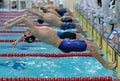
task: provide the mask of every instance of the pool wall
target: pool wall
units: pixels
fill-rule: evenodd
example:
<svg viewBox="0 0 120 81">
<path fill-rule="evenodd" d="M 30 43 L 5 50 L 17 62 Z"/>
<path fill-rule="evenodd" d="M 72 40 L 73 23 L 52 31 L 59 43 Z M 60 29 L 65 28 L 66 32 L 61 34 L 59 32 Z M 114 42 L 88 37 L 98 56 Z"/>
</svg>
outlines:
<svg viewBox="0 0 120 81">
<path fill-rule="evenodd" d="M 85 29 L 89 32 L 89 35 L 95 40 L 93 41 L 97 41 L 95 43 L 100 46 L 101 44 L 102 48 L 102 52 L 106 55 L 108 60 L 111 62 L 112 62 L 116 60 L 117 61 L 117 65 L 116 69 L 119 75 L 120 73 L 120 54 L 119 50 L 117 50 L 106 41 L 104 37 L 103 38 L 101 34 L 100 36 L 100 34 L 93 26 L 93 24 L 92 26 L 90 22 L 89 24 L 89 21 L 85 19 L 84 15 L 82 14 L 81 16 L 81 12 L 76 8 L 74 8 L 74 11 L 78 19 L 80 20 L 83 27 Z"/>
</svg>

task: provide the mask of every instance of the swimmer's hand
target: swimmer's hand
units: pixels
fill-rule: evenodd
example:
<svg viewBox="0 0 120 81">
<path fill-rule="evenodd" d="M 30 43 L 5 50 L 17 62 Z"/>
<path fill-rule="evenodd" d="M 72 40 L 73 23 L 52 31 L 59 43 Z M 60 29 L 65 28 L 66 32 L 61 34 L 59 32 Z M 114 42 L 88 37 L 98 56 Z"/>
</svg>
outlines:
<svg viewBox="0 0 120 81">
<path fill-rule="evenodd" d="M 14 48 L 17 44 L 17 41 L 14 41 L 12 45 L 13 45 Z"/>
<path fill-rule="evenodd" d="M 28 13 L 28 8 L 27 8 L 22 12 L 24 13 Z"/>
<path fill-rule="evenodd" d="M 7 29 L 11 29 L 10 23 L 9 25 L 8 22 L 6 22 L 3 24 L 3 28 L 6 30 Z"/>
<path fill-rule="evenodd" d="M 25 14 L 30 13 L 30 10 L 33 8 L 27 8 L 22 12 Z"/>
<path fill-rule="evenodd" d="M 39 7 L 39 3 L 34 3 L 32 6 L 32 8 L 38 8 Z"/>
<path fill-rule="evenodd" d="M 30 12 L 34 9 L 32 8 L 25 8 L 27 9 L 23 12 L 25 12 L 32 13 Z"/>
</svg>

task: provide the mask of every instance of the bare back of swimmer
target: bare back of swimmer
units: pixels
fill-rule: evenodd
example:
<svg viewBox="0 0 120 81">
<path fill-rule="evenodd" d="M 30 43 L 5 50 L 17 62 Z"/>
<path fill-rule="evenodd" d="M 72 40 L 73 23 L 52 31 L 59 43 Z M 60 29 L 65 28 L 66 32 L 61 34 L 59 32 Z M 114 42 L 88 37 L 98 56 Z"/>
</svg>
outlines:
<svg viewBox="0 0 120 81">
<path fill-rule="evenodd" d="M 60 18 L 54 15 L 55 14 L 48 13 L 44 13 L 45 18 L 44 16 L 44 18 L 46 22 L 53 26 L 57 26 L 60 27 L 62 23 Z M 51 23 L 51 21 L 52 21 L 52 22 Z"/>
</svg>

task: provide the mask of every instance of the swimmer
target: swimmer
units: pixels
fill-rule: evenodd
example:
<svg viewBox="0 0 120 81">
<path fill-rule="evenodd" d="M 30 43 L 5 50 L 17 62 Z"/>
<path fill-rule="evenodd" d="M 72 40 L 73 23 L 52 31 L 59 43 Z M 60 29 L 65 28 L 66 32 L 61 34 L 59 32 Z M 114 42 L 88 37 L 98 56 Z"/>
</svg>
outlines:
<svg viewBox="0 0 120 81">
<path fill-rule="evenodd" d="M 39 10 L 31 8 L 27 9 L 27 11 L 39 17 L 39 23 L 43 23 L 44 21 L 51 25 L 51 26 L 58 27 L 59 27 L 63 30 L 71 29 L 76 28 L 77 28 L 80 33 L 81 33 L 86 37 L 87 37 L 86 32 L 84 32 L 81 26 L 80 25 L 80 24 L 72 22 L 65 23 L 61 21 L 61 19 L 57 16 L 51 13 L 44 13 L 39 11 Z"/>
<path fill-rule="evenodd" d="M 39 2 L 33 4 L 32 6 L 33 8 L 37 8 L 41 7 L 46 6 L 46 8 L 54 8 L 55 9 L 60 7 L 54 5 L 53 2 L 54 1 L 50 1 L 48 0 L 47 3 L 43 3 Z"/>
<path fill-rule="evenodd" d="M 47 9 L 43 7 L 39 8 L 42 9 L 39 11 L 43 10 L 41 11 L 45 13 L 50 13 L 55 15 L 59 17 L 60 17 L 60 18 L 62 22 L 71 22 L 78 23 L 77 19 L 73 17 L 69 16 L 62 16 L 61 18 L 60 16 L 55 10 L 51 9 Z"/>
<path fill-rule="evenodd" d="M 56 13 L 53 9 L 47 9 L 43 7 L 39 8 L 43 11 L 41 12 L 54 14 L 59 17 L 60 17 L 60 18 L 62 22 L 71 22 L 78 23 L 77 19 L 73 17 L 69 16 L 62 16 L 61 18 L 60 15 Z"/>
<path fill-rule="evenodd" d="M 74 15 L 72 11 L 67 8 L 64 8 L 63 5 L 60 4 L 59 6 L 56 6 L 52 3 L 54 2 L 50 2 L 47 4 L 37 3 L 33 4 L 32 8 L 36 8 L 43 7 L 47 9 L 52 9 L 58 13 L 56 14 L 60 14 L 58 15 L 62 16 L 66 14 L 72 17 L 74 17 Z"/>
<path fill-rule="evenodd" d="M 47 44 L 53 45 L 54 46 L 58 48 L 62 51 L 66 53 L 73 52 L 82 52 L 88 50 L 89 50 L 94 57 L 106 68 L 114 68 L 116 66 L 116 62 L 112 63 L 114 62 L 108 62 L 102 58 L 102 57 L 98 52 L 94 46 L 94 45 L 86 43 L 84 40 L 72 39 L 60 39 L 57 34 L 58 32 L 58 31 L 49 27 L 43 26 L 45 27 L 40 27 L 39 31 L 38 28 L 29 17 L 25 14 L 25 15 L 20 16 L 11 20 L 12 21 L 11 23 L 7 22 L 4 23 L 4 29 L 10 29 L 14 26 L 18 24 L 24 23 L 25 24 L 30 28 L 26 30 L 31 33 L 34 36 L 39 39 L 43 42 Z"/>
<path fill-rule="evenodd" d="M 61 30 L 57 31 L 58 33 L 57 34 L 60 39 L 78 39 L 83 40 L 83 38 L 81 37 L 79 33 L 76 33 L 72 31 L 68 31 Z M 33 34 L 32 36 L 32 33 L 30 31 L 26 30 L 23 35 L 19 37 L 16 41 L 13 42 L 13 47 L 15 47 L 20 41 L 25 40 L 25 42 L 30 43 L 34 42 L 36 38 Z M 92 41 L 87 39 L 84 39 L 86 42 L 91 43 L 92 43 Z M 96 45 L 95 44 L 96 48 L 100 49 L 100 47 Z M 40 29 L 42 28 L 38 28 L 38 30 Z"/>
</svg>

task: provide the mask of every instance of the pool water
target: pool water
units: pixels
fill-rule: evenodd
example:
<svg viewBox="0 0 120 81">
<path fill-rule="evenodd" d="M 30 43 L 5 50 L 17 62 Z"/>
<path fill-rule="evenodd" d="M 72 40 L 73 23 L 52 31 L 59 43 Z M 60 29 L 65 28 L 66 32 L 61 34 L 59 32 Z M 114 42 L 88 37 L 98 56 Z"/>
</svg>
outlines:
<svg viewBox="0 0 120 81">
<path fill-rule="evenodd" d="M 0 76 L 3 77 L 78 77 L 88 77 L 110 76 L 115 77 L 117 76 L 116 73 L 115 69 L 107 69 L 102 66 L 94 57 L 63 57 L 59 58 L 45 57 L 0 57 Z M 25 43 L 27 42 L 22 42 L 18 43 L 16 47 L 12 47 L 12 43 L 10 42 L 1 42 L 0 45 L 0 51 L 1 55 L 3 53 L 64 53 L 57 48 L 53 46 L 46 44 L 42 42 L 35 42 L 31 44 Z M 0 39 L 8 40 L 16 39 L 22 34 L 18 33 L 0 33 Z M 28 28 L 26 27 L 15 27 L 11 29 L 14 30 L 24 30 Z M 2 30 L 2 26 L 0 29 L 1 30 Z M 86 52 L 88 52 L 87 50 Z"/>
<path fill-rule="evenodd" d="M 115 71 L 110 69 L 105 69 L 95 58 L 91 57 L 71 57 L 57 58 L 53 58 L 37 57 L 21 57 L 23 58 L 17 57 L 2 58 L 1 56 L 0 61 L 0 76 L 3 77 L 83 77 L 104 76 L 111 76 L 115 77 Z"/>
<path fill-rule="evenodd" d="M 35 43 L 29 44 L 25 42 L 22 42 L 18 44 L 15 48 L 13 46 L 12 48 L 12 43 L 0 43 L 0 49 L 1 47 L 0 52 L 3 53 L 62 53 L 60 50 L 50 45 L 48 45 L 44 43 L 40 42 L 41 43 Z"/>
</svg>

